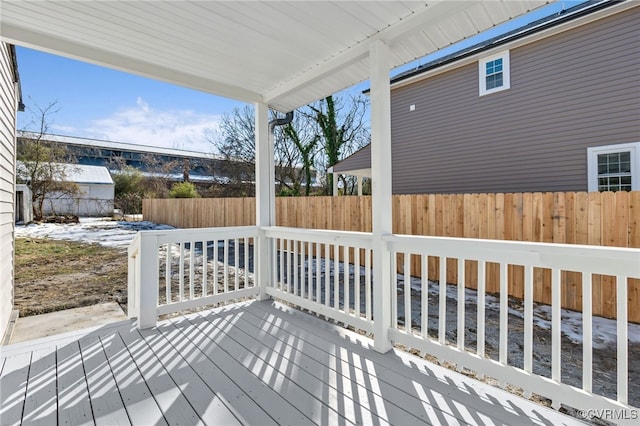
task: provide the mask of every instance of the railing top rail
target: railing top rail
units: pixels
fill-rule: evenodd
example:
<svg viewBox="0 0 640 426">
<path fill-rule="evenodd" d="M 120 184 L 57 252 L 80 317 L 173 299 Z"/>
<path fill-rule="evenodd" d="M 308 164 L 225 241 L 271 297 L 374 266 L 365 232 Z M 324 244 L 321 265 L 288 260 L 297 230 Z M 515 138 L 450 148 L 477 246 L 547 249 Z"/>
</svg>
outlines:
<svg viewBox="0 0 640 426">
<path fill-rule="evenodd" d="M 267 237 L 274 238 L 282 238 L 286 239 L 301 238 L 308 241 L 319 243 L 337 244 L 349 246 L 356 246 L 362 248 L 372 248 L 372 234 L 364 232 L 326 230 L 273 226 L 261 227 Z"/>
<path fill-rule="evenodd" d="M 157 238 L 159 244 L 168 243 L 198 241 L 213 239 L 225 239 L 234 238 L 257 237 L 259 228 L 255 226 L 238 226 L 240 227 L 208 228 L 174 229 L 164 230 L 156 230 L 140 231 L 135 238 Z"/>
<path fill-rule="evenodd" d="M 132 241 L 128 247 L 127 252 L 128 250 L 128 257 L 133 257 L 137 256 L 138 253 L 140 248 L 140 234 L 138 233 L 137 232 Z"/>
<path fill-rule="evenodd" d="M 479 260 L 491 262 L 560 269 L 566 271 L 580 271 L 608 275 L 622 275 L 634 278 L 640 278 L 640 249 L 586 245 L 477 239 L 462 238 L 397 235 L 384 235 L 384 239 L 391 251 L 406 252 L 471 260 Z"/>
</svg>

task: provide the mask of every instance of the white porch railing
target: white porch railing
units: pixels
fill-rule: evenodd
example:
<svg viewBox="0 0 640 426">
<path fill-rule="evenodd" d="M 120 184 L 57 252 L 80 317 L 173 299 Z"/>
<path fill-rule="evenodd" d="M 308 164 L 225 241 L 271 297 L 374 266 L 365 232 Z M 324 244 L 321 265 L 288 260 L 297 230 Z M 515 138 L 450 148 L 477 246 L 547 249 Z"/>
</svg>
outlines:
<svg viewBox="0 0 640 426">
<path fill-rule="evenodd" d="M 392 320 L 388 330 L 393 343 L 418 350 L 455 365 L 498 380 L 501 385 L 511 384 L 523 389 L 526 395 L 534 393 L 551 399 L 555 408 L 563 404 L 579 409 L 634 409 L 629 403 L 628 289 L 627 278 L 640 278 L 640 249 L 413 236 L 390 235 L 383 238 L 383 249 L 390 252 L 392 275 L 385 280 L 396 289 L 388 307 Z M 276 227 L 238 227 L 141 232 L 129 248 L 129 317 L 137 317 L 140 328 L 153 327 L 160 315 L 241 298 L 257 296 L 260 292 L 344 324 L 373 334 L 375 318 L 389 317 L 373 311 L 372 234 Z M 593 352 L 592 279 L 594 275 L 614 276 L 617 281 L 616 395 L 612 398 L 593 393 Z M 582 364 L 581 385 L 563 381 L 562 343 L 561 276 L 564 271 L 578 272 L 581 279 L 583 309 L 582 318 Z M 550 371 L 541 371 L 535 360 L 534 290 L 536 269 L 551 270 L 552 281 Z M 515 265 L 524 268 L 524 296 L 519 329 L 515 330 L 508 292 L 509 271 Z M 439 262 L 439 277 L 447 277 L 447 260 L 457 262 L 458 283 L 448 285 L 445 278 L 433 283 L 428 280 L 428 259 Z M 487 294 L 486 267 L 488 263 L 499 265 L 500 294 L 490 310 L 486 306 L 493 296 Z M 465 289 L 465 261 L 477 261 L 477 291 Z M 255 268 L 259 263 L 253 261 L 253 244 L 265 244 L 267 268 Z M 486 350 L 489 327 L 496 330 L 498 344 L 494 354 Z M 407 279 L 395 271 L 409 271 L 416 257 L 422 267 Z M 253 272 L 267 270 L 270 278 L 259 280 Z M 521 342 L 522 350 L 508 346 L 515 341 Z M 512 350 L 522 351 L 514 361 Z M 265 288 L 258 288 L 257 282 L 266 283 Z"/>
<path fill-rule="evenodd" d="M 554 407 L 559 408 L 561 403 L 576 408 L 592 408 L 617 409 L 628 407 L 628 278 L 640 278 L 640 250 L 608 247 L 451 238 L 404 236 L 393 235 L 385 238 L 393 263 L 397 262 L 398 254 L 403 254 L 403 271 L 409 271 L 411 255 L 419 255 L 423 274 L 418 279 L 422 300 L 419 304 L 420 324 L 413 328 L 412 314 L 411 279 L 395 279 L 398 291 L 393 293 L 392 309 L 397 309 L 400 293 L 403 299 L 403 326 L 399 324 L 397 313 L 391 315 L 396 319 L 389 334 L 394 342 L 422 351 L 443 360 L 496 379 L 503 385 L 507 383 L 522 388 L 528 396 L 534 393 L 551 399 Z M 593 377 L 592 354 L 593 348 L 592 275 L 616 276 L 617 322 L 617 401 L 592 394 Z M 561 275 L 562 271 L 581 272 L 583 309 L 582 318 L 582 389 L 562 383 L 561 304 Z M 535 373 L 533 368 L 534 306 L 534 267 L 551 270 L 552 281 L 551 328 L 551 377 Z M 446 277 L 447 259 L 456 259 L 458 269 L 455 302 L 455 343 L 447 344 L 447 286 L 444 279 L 438 282 L 437 337 L 430 337 L 428 328 L 429 284 L 426 274 L 428 257 L 438 258 L 440 277 Z M 523 342 L 522 365 L 515 366 L 509 359 L 508 344 L 520 332 L 509 328 L 508 270 L 510 265 L 523 265 L 525 279 L 523 307 L 524 314 L 522 336 Z M 500 269 L 499 322 L 499 347 L 497 360 L 488 358 L 485 352 L 486 323 L 486 280 L 485 267 L 488 262 L 498 264 Z M 475 329 L 475 350 L 471 351 L 465 345 L 468 332 L 466 311 L 467 293 L 465 286 L 465 261 L 478 261 Z M 395 263 L 390 270 L 396 271 Z"/>
<path fill-rule="evenodd" d="M 145 231 L 138 234 L 129 248 L 128 315 L 131 318 L 137 317 L 140 328 L 155 326 L 158 316 L 242 298 L 255 296 L 258 292 L 254 277 L 253 244 L 258 235 L 258 227 L 235 227 L 233 228 L 213 228 L 182 230 Z"/>
<path fill-rule="evenodd" d="M 264 227 L 265 237 L 270 241 L 273 253 L 271 270 L 272 278 L 265 292 L 270 296 L 289 302 L 331 319 L 373 333 L 372 308 L 372 284 L 371 263 L 372 238 L 370 233 L 332 231 L 277 227 Z"/>
</svg>

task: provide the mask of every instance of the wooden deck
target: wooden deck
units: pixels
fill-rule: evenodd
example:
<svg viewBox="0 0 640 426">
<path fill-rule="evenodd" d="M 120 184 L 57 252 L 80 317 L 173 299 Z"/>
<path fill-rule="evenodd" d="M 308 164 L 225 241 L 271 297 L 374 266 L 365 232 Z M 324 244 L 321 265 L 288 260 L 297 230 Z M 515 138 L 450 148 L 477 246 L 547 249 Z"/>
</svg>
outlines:
<svg viewBox="0 0 640 426">
<path fill-rule="evenodd" d="M 140 332 L 130 320 L 91 330 L 7 346 L 0 349 L 0 425 L 26 424 L 67 425 L 92 424 L 114 425 L 121 424 L 261 424 L 391 424 L 398 425 L 421 424 L 580 424 L 577 420 L 402 352 L 393 351 L 383 355 L 372 350 L 371 340 L 275 302 L 253 302 L 236 304 L 160 322 L 157 328 Z"/>
</svg>

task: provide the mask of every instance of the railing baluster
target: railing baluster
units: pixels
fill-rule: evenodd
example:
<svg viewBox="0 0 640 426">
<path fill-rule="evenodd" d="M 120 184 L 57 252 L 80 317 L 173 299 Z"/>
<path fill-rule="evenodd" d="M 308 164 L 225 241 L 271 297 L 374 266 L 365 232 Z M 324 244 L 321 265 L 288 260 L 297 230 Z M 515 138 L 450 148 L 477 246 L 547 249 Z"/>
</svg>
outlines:
<svg viewBox="0 0 640 426">
<path fill-rule="evenodd" d="M 189 299 L 195 299 L 195 267 L 194 269 L 195 263 L 195 242 L 191 240 L 190 244 L 189 267 Z"/>
<path fill-rule="evenodd" d="M 313 300 L 313 282 L 314 250 L 314 244 L 309 240 L 307 250 L 308 254 L 307 267 L 307 300 Z"/>
<path fill-rule="evenodd" d="M 279 259 L 280 267 L 279 271 L 278 290 L 284 290 L 285 270 L 284 264 L 285 256 L 285 240 L 281 239 L 278 239 L 279 247 Z"/>
<path fill-rule="evenodd" d="M 561 270 L 554 268 L 552 271 L 552 286 L 551 290 L 552 294 L 552 304 L 551 308 L 552 314 L 552 381 L 561 382 Z M 556 409 L 560 408 L 561 401 L 557 400 L 552 401 L 552 406 Z"/>
<path fill-rule="evenodd" d="M 428 317 L 429 307 L 428 288 L 429 284 L 428 277 L 428 256 L 424 254 L 420 256 L 421 276 L 421 311 L 420 309 L 421 317 L 421 337 L 424 339 L 428 338 Z"/>
<path fill-rule="evenodd" d="M 293 248 L 292 257 L 293 255 L 293 284 L 292 289 L 294 295 L 299 295 L 299 271 L 298 248 L 298 240 L 292 240 Z"/>
<path fill-rule="evenodd" d="M 207 277 L 208 271 L 208 250 L 207 241 L 202 241 L 202 275 L 203 273 L 202 280 L 202 296 L 205 297 L 208 295 L 208 275 Z"/>
<path fill-rule="evenodd" d="M 294 293 L 293 278 L 293 247 L 294 241 L 289 239 L 287 241 L 287 293 Z"/>
<path fill-rule="evenodd" d="M 355 316 L 359 318 L 361 315 L 361 309 L 360 278 L 361 274 L 360 257 L 360 248 L 356 247 L 354 250 L 354 302 Z"/>
<path fill-rule="evenodd" d="M 339 270 L 340 262 L 340 246 L 336 243 L 334 246 L 334 261 L 333 277 L 334 293 L 333 308 L 339 311 L 339 294 L 340 286 L 339 282 L 340 274 Z"/>
<path fill-rule="evenodd" d="M 228 275 L 229 269 L 229 240 L 225 238 L 223 249 L 223 277 L 224 275 L 223 282 L 223 292 L 226 294 L 229 290 L 229 279 Z"/>
<path fill-rule="evenodd" d="M 327 243 L 325 243 L 324 271 L 325 275 L 325 296 L 324 305 L 328 307 L 330 306 L 330 249 L 330 245 Z"/>
<path fill-rule="evenodd" d="M 508 353 L 508 280 L 509 278 L 508 273 L 509 265 L 505 263 L 500 263 L 500 326 L 499 331 L 500 335 L 499 362 L 506 365 L 508 361 L 507 355 Z M 500 385 L 504 387 L 505 383 L 501 381 Z"/>
<path fill-rule="evenodd" d="M 485 357 L 485 307 L 486 285 L 486 265 L 484 261 L 478 261 L 478 282 L 477 295 L 478 299 L 477 308 L 477 355 L 481 357 Z"/>
<path fill-rule="evenodd" d="M 306 293 L 305 289 L 306 275 L 306 256 L 305 249 L 306 241 L 299 241 L 300 247 L 300 292 L 299 296 L 304 298 Z"/>
<path fill-rule="evenodd" d="M 371 265 L 372 252 L 371 249 L 366 249 L 365 252 L 365 301 L 365 317 L 369 322 L 372 318 L 372 308 L 371 287 L 371 274 L 372 270 Z"/>
<path fill-rule="evenodd" d="M 392 327 L 397 330 L 398 326 L 397 298 L 398 279 L 397 268 L 397 259 L 398 253 L 393 251 L 390 253 L 391 263 L 391 269 L 390 267 L 391 275 L 391 315 Z"/>
<path fill-rule="evenodd" d="M 179 243 L 180 250 L 179 257 L 179 300 L 181 303 L 184 299 L 184 242 L 180 242 L 182 243 Z"/>
<path fill-rule="evenodd" d="M 212 293 L 216 296 L 219 292 L 219 286 L 218 267 L 219 249 L 218 244 L 219 244 L 216 238 L 213 242 L 213 272 Z"/>
<path fill-rule="evenodd" d="M 349 252 L 350 248 L 348 246 L 344 246 L 344 258 L 343 265 L 344 265 L 343 272 L 343 289 L 344 297 L 343 295 L 344 309 L 344 313 L 350 313 L 350 265 Z"/>
<path fill-rule="evenodd" d="M 408 334 L 412 332 L 412 323 L 411 300 L 411 272 L 410 268 L 411 254 L 407 252 L 404 255 L 404 264 L 403 268 L 404 284 L 404 302 L 405 324 L 405 330 Z"/>
<path fill-rule="evenodd" d="M 533 356 L 533 267 L 530 265 L 526 265 L 524 269 L 524 331 L 524 370 L 530 373 L 532 372 Z"/>
<path fill-rule="evenodd" d="M 440 257 L 439 290 L 439 309 L 438 313 L 439 317 L 438 340 L 440 344 L 445 344 L 446 332 L 446 315 L 447 293 L 446 285 L 447 279 L 447 257 Z"/>
<path fill-rule="evenodd" d="M 582 387 L 584 391 L 591 393 L 592 391 L 592 357 L 593 341 L 592 326 L 593 322 L 592 315 L 592 296 L 592 277 L 591 273 L 582 273 L 582 298 L 583 332 L 583 379 Z"/>
<path fill-rule="evenodd" d="M 278 249 L 279 239 L 275 238 L 271 239 L 272 249 L 273 258 L 271 260 L 272 272 L 271 270 L 272 275 L 272 279 L 270 285 L 270 286 L 275 288 L 279 288 L 278 283 L 279 282 L 278 275 L 278 265 L 280 264 L 278 260 Z M 257 272 L 257 266 L 258 265 L 254 264 L 255 269 L 253 270 Z M 253 284 L 257 286 L 257 283 Z"/>
<path fill-rule="evenodd" d="M 249 258 L 249 238 L 245 237 L 243 240 L 244 254 L 244 281 L 243 288 L 248 288 L 249 286 L 249 273 L 250 269 L 249 267 L 250 263 Z"/>
<path fill-rule="evenodd" d="M 464 350 L 465 344 L 465 303 L 466 299 L 465 294 L 465 260 L 462 258 L 457 258 L 457 273 L 458 277 L 457 290 L 457 346 L 459 350 Z"/>
<path fill-rule="evenodd" d="M 172 263 L 172 248 L 173 244 L 169 243 L 167 245 L 167 249 L 165 263 L 165 291 L 166 303 L 168 304 L 172 302 L 171 291 L 171 285 Z"/>
<path fill-rule="evenodd" d="M 233 243 L 234 245 L 234 272 L 235 270 L 234 277 L 234 289 L 232 290 L 238 290 L 239 288 L 239 239 L 235 238 Z"/>
<path fill-rule="evenodd" d="M 628 302 L 628 292 L 627 277 L 618 275 L 616 277 L 617 295 L 617 308 L 616 312 L 617 318 L 617 399 L 619 403 L 628 404 L 628 310 L 627 306 Z"/>
<path fill-rule="evenodd" d="M 315 278 L 316 302 L 321 304 L 321 279 L 322 273 L 321 275 L 322 246 L 320 243 L 316 243 L 315 246 L 316 265 L 315 270 Z"/>
</svg>

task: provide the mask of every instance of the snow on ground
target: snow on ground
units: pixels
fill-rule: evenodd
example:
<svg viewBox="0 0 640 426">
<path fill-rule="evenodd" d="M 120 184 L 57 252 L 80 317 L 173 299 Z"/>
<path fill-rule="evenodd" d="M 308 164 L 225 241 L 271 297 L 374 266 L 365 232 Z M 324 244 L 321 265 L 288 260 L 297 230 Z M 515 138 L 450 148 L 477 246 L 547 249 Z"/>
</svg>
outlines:
<svg viewBox="0 0 640 426">
<path fill-rule="evenodd" d="M 16 237 L 50 238 L 51 239 L 76 241 L 90 243 L 97 243 L 107 247 L 124 248 L 128 247 L 138 231 L 145 230 L 175 229 L 167 225 L 161 225 L 146 221 L 129 222 L 123 221 L 115 221 L 108 218 L 81 218 L 79 224 L 58 224 L 52 223 L 34 224 L 30 224 L 26 226 L 16 226 L 15 231 Z"/>
<path fill-rule="evenodd" d="M 592 331 L 593 347 L 602 349 L 617 343 L 617 320 L 593 316 L 592 321 Z M 583 339 L 583 313 L 565 309 L 561 309 L 561 330 L 564 335 L 576 344 L 581 344 Z M 533 317 L 534 326 L 548 330 L 552 329 L 552 319 L 551 306 L 534 302 Z M 640 344 L 640 324 L 628 323 L 628 343 Z M 487 294 L 485 298 L 485 308 L 500 312 L 500 301 L 499 297 Z M 465 303 L 477 304 L 477 291 L 472 289 L 465 289 Z M 514 317 L 524 318 L 523 310 L 514 308 L 509 304 L 508 313 Z M 419 278 L 411 277 L 411 290 L 421 292 L 421 282 Z M 447 289 L 447 299 L 457 299 L 457 287 L 449 285 Z M 439 293 L 439 283 L 429 281 L 429 294 L 435 294 Z M 402 284 L 404 280 L 403 274 L 397 274 L 397 281 Z"/>
</svg>

